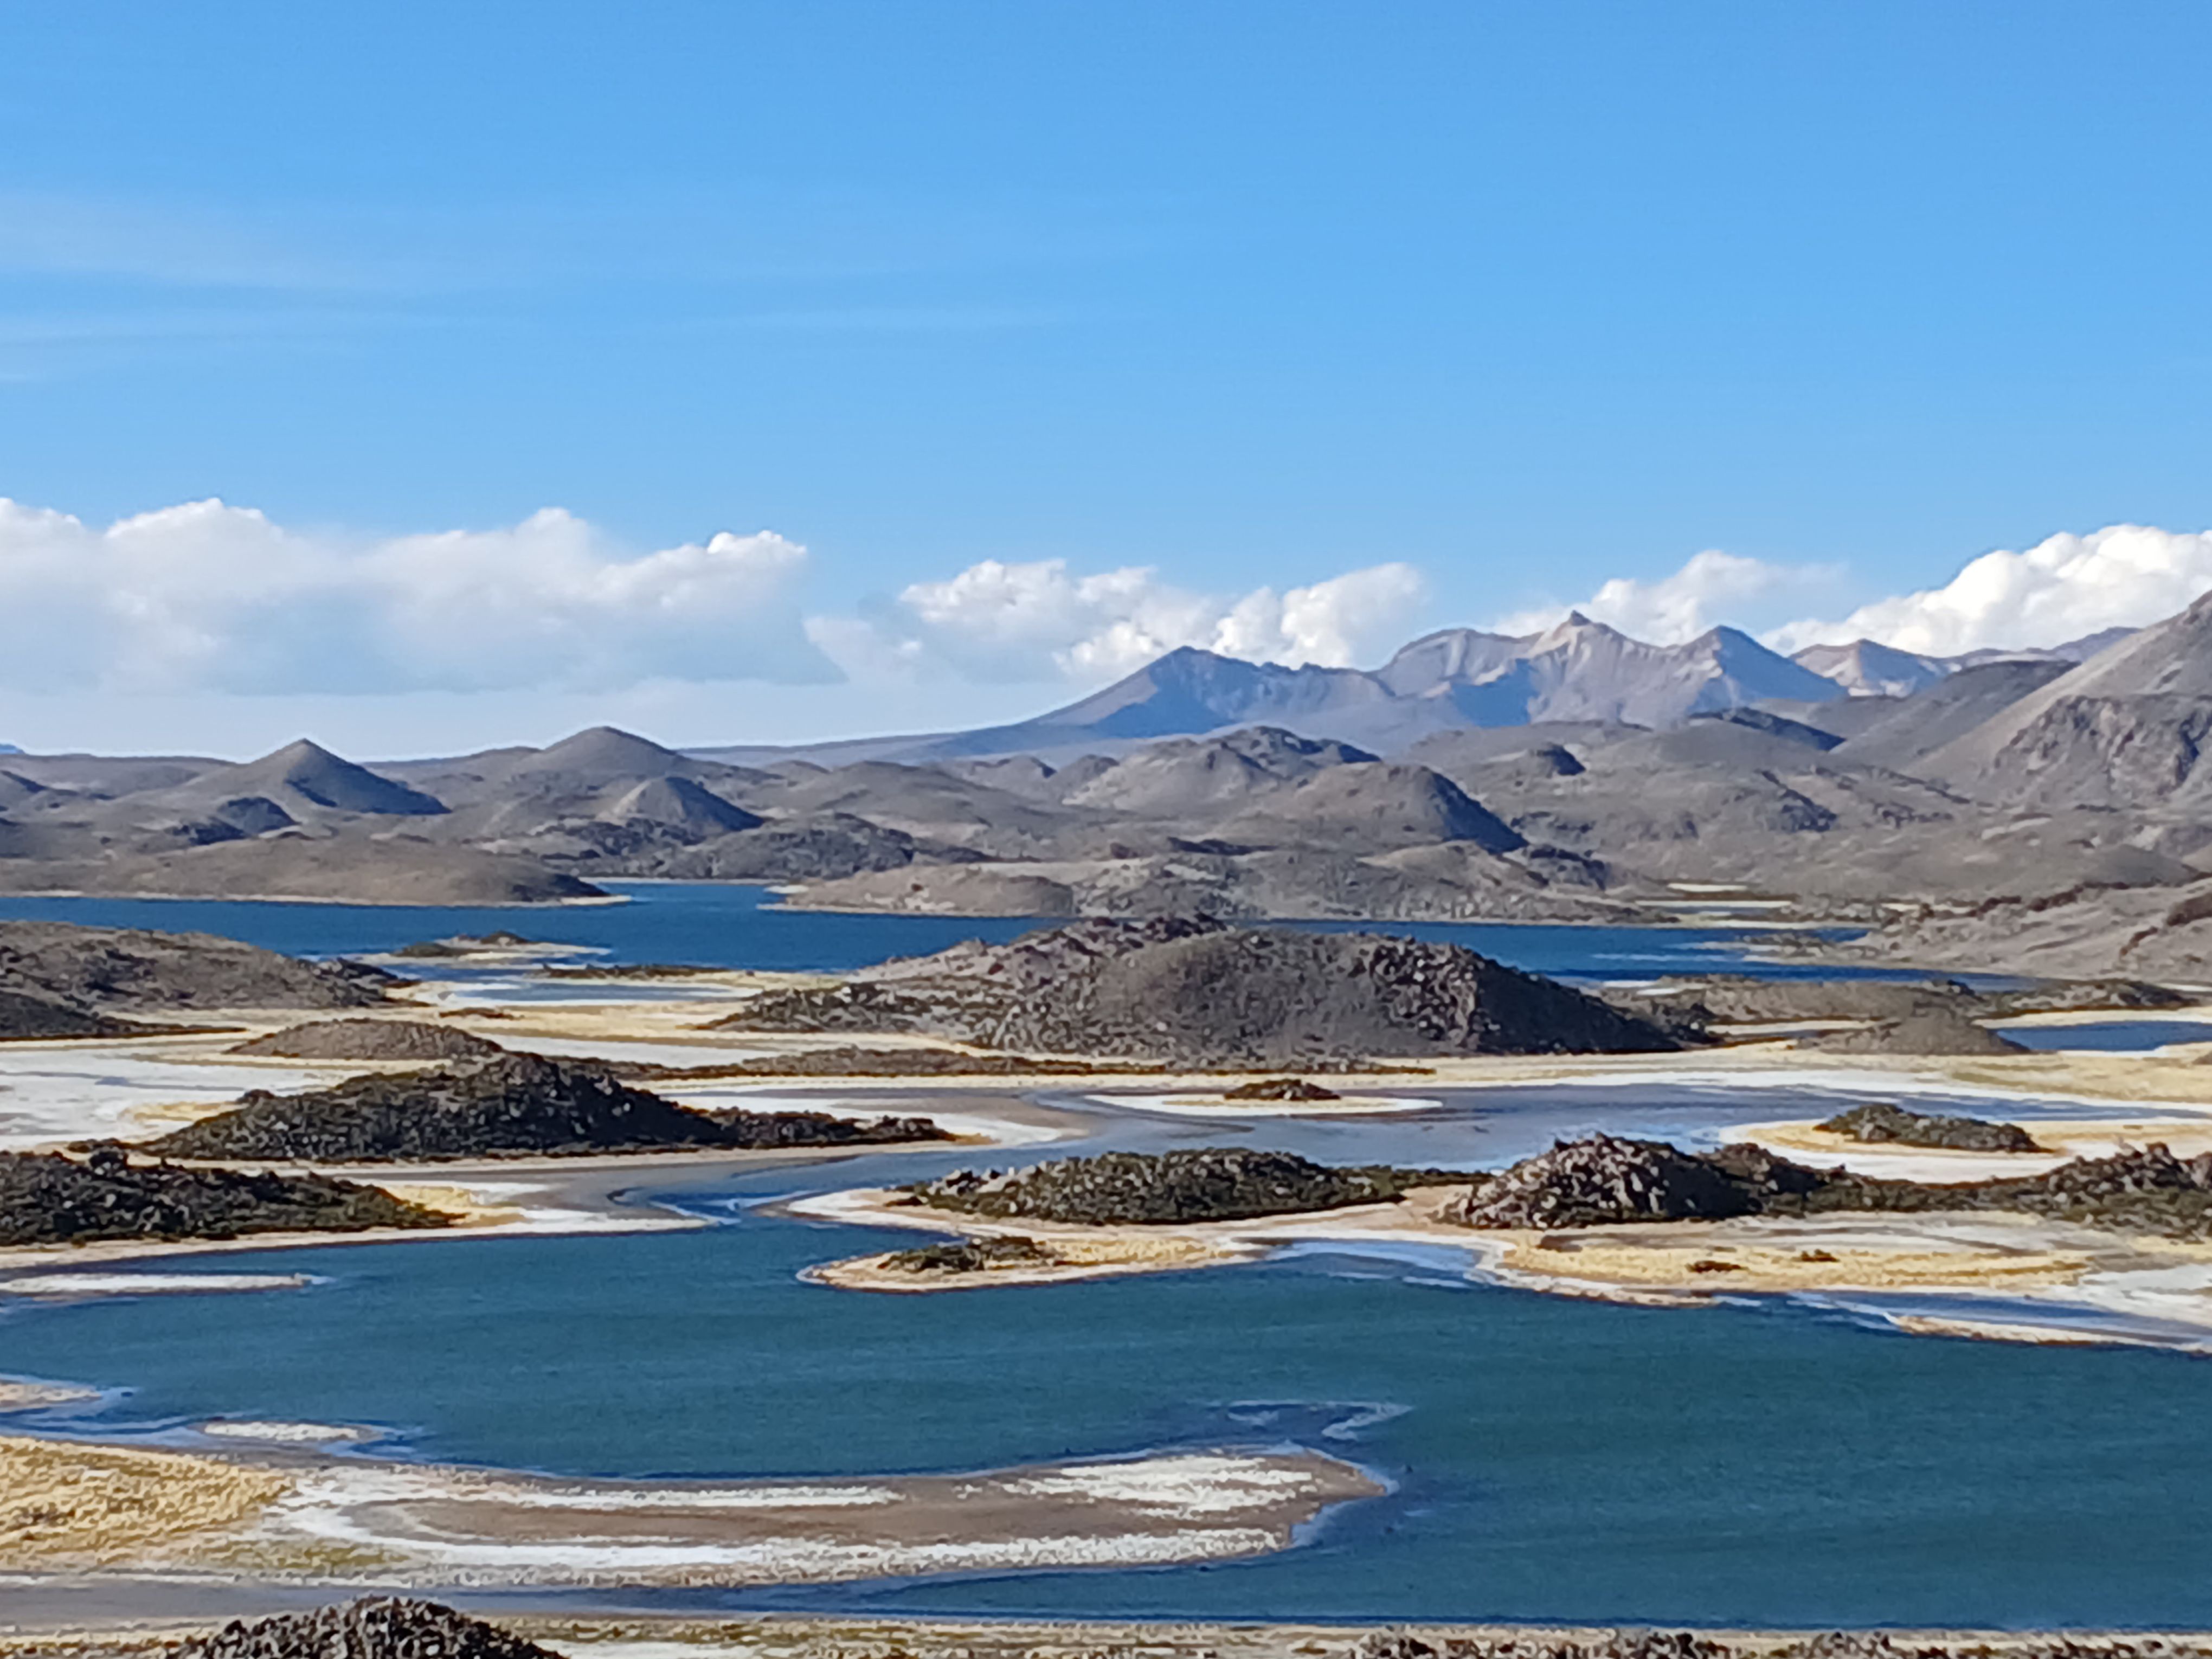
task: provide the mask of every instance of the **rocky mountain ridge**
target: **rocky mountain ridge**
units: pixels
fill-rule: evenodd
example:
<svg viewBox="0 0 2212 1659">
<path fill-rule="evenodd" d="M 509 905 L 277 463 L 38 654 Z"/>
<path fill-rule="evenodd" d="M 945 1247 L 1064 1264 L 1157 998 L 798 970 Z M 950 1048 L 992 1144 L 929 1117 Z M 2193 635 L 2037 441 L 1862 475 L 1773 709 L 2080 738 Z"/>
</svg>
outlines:
<svg viewBox="0 0 2212 1659">
<path fill-rule="evenodd" d="M 1728 629 L 1678 647 L 1650 647 L 1581 617 L 1525 637 L 1453 629 L 1413 642 L 1378 670 L 1271 667 L 1184 650 L 1040 720 L 981 733 L 812 752 L 678 751 L 600 727 L 550 745 L 363 768 L 305 742 L 242 766 L 193 757 L 12 757 L 0 772 L 0 893 L 62 890 L 493 902 L 592 898 L 600 879 L 639 877 L 796 884 L 798 907 L 944 914 L 1650 922 L 1736 890 L 1802 922 L 1882 924 L 1868 951 L 1912 949 L 1931 919 L 1965 945 L 1977 906 L 2075 893 L 2077 906 L 2136 918 L 2185 901 L 2212 869 L 2212 776 L 2196 760 L 2212 728 L 2212 683 L 2194 668 L 2212 625 L 2203 606 L 2074 664 L 2097 640 L 2001 661 L 1918 658 L 1862 642 L 1783 658 Z M 2186 927 L 2154 921 L 2155 947 L 2136 951 L 2139 925 L 2081 927 L 2072 972 L 2199 961 Z M 2002 936 L 1982 936 L 1992 964 L 2021 959 Z"/>
</svg>

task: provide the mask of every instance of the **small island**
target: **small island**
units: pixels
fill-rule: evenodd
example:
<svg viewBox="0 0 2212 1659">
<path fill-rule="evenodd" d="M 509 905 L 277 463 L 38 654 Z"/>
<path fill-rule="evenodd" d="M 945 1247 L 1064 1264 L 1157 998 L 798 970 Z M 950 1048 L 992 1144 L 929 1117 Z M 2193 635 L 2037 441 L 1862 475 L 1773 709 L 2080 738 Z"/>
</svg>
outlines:
<svg viewBox="0 0 2212 1659">
<path fill-rule="evenodd" d="M 812 1112 L 699 1111 L 620 1081 L 605 1066 L 503 1051 L 486 1060 L 457 1061 L 419 1071 L 360 1076 L 331 1088 L 288 1097 L 255 1090 L 233 1107 L 144 1144 L 144 1150 L 165 1157 L 228 1162 L 269 1159 L 314 1164 L 389 1163 L 695 1151 L 856 1146 L 950 1139 L 927 1117 L 896 1116 L 856 1119 Z"/>
<path fill-rule="evenodd" d="M 248 1173 L 134 1160 L 118 1148 L 101 1146 L 81 1156 L 0 1152 L 0 1246 L 74 1245 L 104 1241 L 230 1240 L 251 1234 L 304 1232 L 350 1233 L 385 1228 L 419 1230 L 450 1227 L 456 1218 L 370 1186 L 325 1176 Z"/>
</svg>

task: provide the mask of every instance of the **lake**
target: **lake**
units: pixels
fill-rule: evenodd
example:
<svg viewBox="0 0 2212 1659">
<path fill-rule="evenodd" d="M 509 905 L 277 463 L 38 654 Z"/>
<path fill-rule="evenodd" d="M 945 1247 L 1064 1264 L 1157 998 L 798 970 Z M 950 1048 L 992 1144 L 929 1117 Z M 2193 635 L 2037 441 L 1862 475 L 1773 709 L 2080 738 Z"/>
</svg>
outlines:
<svg viewBox="0 0 2212 1659">
<path fill-rule="evenodd" d="M 605 881 L 625 902 L 528 908 L 434 908 L 211 900 L 0 897 L 0 919 L 46 919 L 100 926 L 214 933 L 295 955 L 385 953 L 423 939 L 513 931 L 537 942 L 588 947 L 611 964 L 665 963 L 782 970 L 841 971 L 940 950 L 969 939 L 1003 942 L 1054 921 L 1039 919 L 821 913 L 782 908 L 773 889 L 749 884 Z M 1838 968 L 1760 960 L 1755 953 L 1768 936 L 1755 929 L 1608 927 L 1555 924 L 1316 922 L 1298 925 L 1329 931 L 1371 931 L 1462 944 L 1516 967 L 1571 977 L 1632 979 L 1673 972 L 1735 971 L 1785 976 L 1844 974 L 1912 978 L 1896 970 Z"/>
<path fill-rule="evenodd" d="M 0 1372 L 91 1382 L 116 1392 L 98 1409 L 49 1413 L 49 1426 L 162 1435 L 211 1415 L 382 1425 L 392 1455 L 590 1475 L 798 1475 L 958 1469 L 1191 1444 L 1302 1442 L 1357 1460 L 1393 1483 L 1390 1496 L 1338 1510 L 1296 1551 L 1247 1564 L 631 1597 L 641 1604 L 983 1613 L 1613 1621 L 1727 1625 L 2212 1626 L 2212 1366 L 2177 1354 L 2117 1347 L 2042 1347 L 1902 1337 L 1848 1308 L 1753 1299 L 1688 1312 L 1582 1302 L 1471 1284 L 1453 1251 L 1302 1247 L 1253 1267 L 935 1297 L 866 1297 L 801 1282 L 804 1266 L 889 1245 L 894 1236 L 763 1213 L 769 1199 L 952 1168 L 974 1154 L 933 1153 L 761 1170 L 660 1195 L 718 1224 L 696 1232 L 362 1246 L 256 1254 L 252 1271 L 313 1274 L 307 1288 L 250 1295 L 0 1304 Z M 611 957 L 826 968 L 1020 930 L 1024 922 L 810 915 L 763 908 L 758 890 L 646 888 L 635 905 L 550 912 L 390 912 L 339 907 L 4 901 L 0 914 L 216 929 L 286 949 L 335 953 L 501 927 L 605 950 Z M 1465 1090 L 1411 1117 L 1199 1123 L 1048 1095 L 1094 1116 L 1092 1149 L 1237 1140 L 1338 1161 L 1496 1164 L 1591 1126 L 1710 1143 L 1732 1121 L 1832 1110 L 1834 1093 L 1658 1086 Z M 1451 934 L 1521 964 L 1606 978 L 1749 959 L 1750 934 L 1470 927 Z"/>
</svg>

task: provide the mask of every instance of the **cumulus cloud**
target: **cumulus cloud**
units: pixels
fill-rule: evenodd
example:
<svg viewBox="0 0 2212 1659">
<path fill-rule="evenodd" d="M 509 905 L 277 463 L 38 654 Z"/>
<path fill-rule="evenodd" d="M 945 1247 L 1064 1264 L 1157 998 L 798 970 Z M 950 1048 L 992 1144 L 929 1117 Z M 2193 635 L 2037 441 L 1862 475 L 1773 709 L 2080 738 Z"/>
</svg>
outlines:
<svg viewBox="0 0 2212 1659">
<path fill-rule="evenodd" d="M 1371 659 L 1401 642 L 1425 594 L 1420 574 L 1404 563 L 1381 564 L 1283 592 L 1266 586 L 1232 598 L 1197 593 L 1164 582 L 1152 568 L 1130 567 L 1091 574 L 1074 574 L 1062 559 L 1022 563 L 982 561 L 944 580 L 911 584 L 892 601 L 858 616 L 810 619 L 810 637 L 856 677 L 891 668 L 915 674 L 1013 682 L 1062 679 L 1089 684 L 1122 675 L 1178 647 L 1194 646 L 1238 657 L 1295 665 L 1348 665 Z"/>
<path fill-rule="evenodd" d="M 1514 635 L 1536 633 L 1554 625 L 1573 610 L 1638 639 L 1661 644 L 1683 643 L 1723 623 L 1741 625 L 1741 607 L 1808 581 L 1829 581 L 1837 574 L 1824 567 L 1787 566 L 1711 549 L 1694 555 L 1674 572 L 1650 581 L 1625 577 L 1610 579 L 1579 605 L 1534 608 L 1492 623 L 1497 631 Z"/>
<path fill-rule="evenodd" d="M 805 640 L 797 604 L 805 550 L 775 534 L 731 535 L 632 556 L 573 514 L 547 508 L 508 528 L 358 540 L 289 531 L 257 512 L 211 500 L 167 507 L 96 529 L 71 516 L 0 500 L 0 613 L 8 629 L 0 683 L 24 690 L 93 689 L 137 694 L 208 690 L 242 693 L 479 691 L 538 687 L 595 690 L 657 679 L 809 682 L 836 678 L 836 669 Z"/>
<path fill-rule="evenodd" d="M 2057 534 L 2023 551 L 1997 550 L 1974 558 L 1944 585 L 1865 603 L 1840 617 L 1791 620 L 1761 632 L 1764 642 L 1782 652 L 1865 638 L 1915 653 L 1948 657 L 1978 650 L 2053 647 L 2113 627 L 2142 627 L 2182 610 L 2212 587 L 2212 532 L 2181 532 L 2119 524 L 2084 535 Z M 1528 609 L 1488 624 L 1500 632 L 1527 635 L 1554 625 L 1571 608 L 1640 639 L 1678 644 L 1723 623 L 1751 629 L 1774 618 L 1779 600 L 1802 604 L 1808 586 L 1835 585 L 1844 574 L 1832 567 L 1779 563 L 1709 550 L 1657 579 L 1614 578 L 1577 605 Z"/>
<path fill-rule="evenodd" d="M 2057 534 L 2023 551 L 1996 550 L 1972 560 L 1948 585 L 1869 603 L 1838 621 L 1799 621 L 1773 630 L 1768 641 L 1782 650 L 1868 638 L 1905 650 L 1935 655 L 1957 654 L 1977 649 L 2055 646 L 2112 627 L 2141 627 L 2179 611 L 2212 587 L 2212 532 L 2178 532 L 2145 526 L 2118 524 L 2086 535 Z"/>
<path fill-rule="evenodd" d="M 1417 572 L 1386 564 L 1304 586 L 1218 597 L 1180 589 L 1145 568 L 1079 574 L 1062 562 L 980 562 L 854 614 L 806 616 L 800 599 L 810 562 L 804 546 L 768 531 L 635 553 L 570 513 L 549 507 L 507 527 L 369 538 L 290 529 L 258 511 L 210 500 L 163 508 L 102 526 L 0 498 L 0 689 L 49 693 L 322 696 L 507 693 L 604 696 L 639 687 L 757 681 L 798 685 L 902 676 L 972 685 L 1094 683 L 1132 670 L 1174 647 L 1195 644 L 1246 658 L 1340 665 L 1364 659 L 1398 643 L 1422 592 Z"/>
</svg>

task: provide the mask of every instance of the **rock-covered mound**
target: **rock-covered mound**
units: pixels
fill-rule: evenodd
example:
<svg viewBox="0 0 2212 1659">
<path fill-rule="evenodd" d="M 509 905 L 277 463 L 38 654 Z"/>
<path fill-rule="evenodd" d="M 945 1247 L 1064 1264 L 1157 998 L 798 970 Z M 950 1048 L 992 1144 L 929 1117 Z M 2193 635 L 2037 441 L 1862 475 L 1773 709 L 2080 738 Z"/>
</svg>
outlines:
<svg viewBox="0 0 2212 1659">
<path fill-rule="evenodd" d="M 1188 917 L 1129 923 L 1093 920 L 1030 935 L 1007 945 L 973 945 L 859 975 L 836 987 L 758 997 L 718 1024 L 733 1029 L 924 1032 L 998 1048 L 1040 1053 L 1118 1056 L 1192 1066 L 1311 1069 L 1370 1056 L 1666 1051 L 1682 1042 L 1657 1023 L 1548 979 L 1507 968 L 1462 947 L 1388 936 L 1237 927 Z"/>
<path fill-rule="evenodd" d="M 1662 978 L 1652 994 L 1697 1010 L 1705 1018 L 1734 1024 L 1786 1024 L 1817 1020 L 1895 1021 L 1938 1009 L 1977 1010 L 1982 1001 L 1966 983 L 1950 978 L 1905 981 L 1859 977 L 1763 977 L 1742 975 Z"/>
<path fill-rule="evenodd" d="M 1776 1156 L 1753 1144 L 1731 1145 L 1711 1152 L 1686 1152 L 1666 1144 L 1597 1135 L 1556 1146 L 1498 1174 L 1481 1178 L 1448 1218 L 1478 1228 L 1568 1228 L 1631 1223 L 1719 1219 L 1754 1215 L 1802 1216 L 1840 1212 L 2015 1212 L 2099 1226 L 2193 1239 L 2212 1237 L 2212 1152 L 2182 1161 L 2160 1144 L 2098 1159 L 2075 1159 L 2039 1176 L 1953 1183 L 1929 1183 L 1865 1176 L 1838 1167 L 1819 1170 Z"/>
<path fill-rule="evenodd" d="M 0 1042 L 107 1037 L 153 1035 L 161 1029 L 116 1018 L 48 997 L 0 989 Z"/>
<path fill-rule="evenodd" d="M 1243 1148 L 1208 1148 L 1157 1153 L 1117 1152 L 1048 1162 L 1011 1173 L 963 1171 L 906 1188 L 918 1204 L 983 1215 L 1091 1224 L 1152 1224 L 1241 1219 L 1394 1201 L 1413 1187 L 1465 1179 L 1445 1172 L 1401 1170 L 1383 1166 L 1346 1168 L 1319 1164 L 1292 1154 Z"/>
<path fill-rule="evenodd" d="M 2043 1151 L 2029 1133 L 2017 1125 L 1962 1116 L 1916 1113 L 1889 1103 L 1872 1103 L 1847 1110 L 1820 1123 L 1818 1128 L 1861 1142 L 1986 1152 L 2030 1153 Z"/>
<path fill-rule="evenodd" d="M 450 1224 L 450 1216 L 399 1199 L 378 1188 L 330 1178 L 183 1168 L 165 1163 L 134 1163 L 114 1146 L 97 1146 L 82 1158 L 53 1154 L 0 1152 L 0 1245 L 76 1243 L 104 1239 L 223 1239 L 252 1233 L 289 1231 L 356 1231 L 377 1227 L 433 1228 Z"/>
<path fill-rule="evenodd" d="M 964 1274 L 999 1269 L 1052 1266 L 1060 1260 L 1055 1254 L 1032 1238 L 1017 1236 L 944 1241 L 887 1255 L 878 1264 L 884 1269 L 922 1276 Z"/>
<path fill-rule="evenodd" d="M 378 1597 L 305 1612 L 282 1614 L 251 1622 L 236 1620 L 212 1635 L 190 1639 L 174 1650 L 173 1659 L 561 1659 L 561 1656 L 485 1622 L 427 1601 Z"/>
<path fill-rule="evenodd" d="M 848 1146 L 948 1138 L 927 1118 L 887 1117 L 862 1121 L 807 1112 L 696 1111 L 623 1083 L 605 1066 L 507 1052 L 489 1060 L 456 1062 L 421 1071 L 359 1077 L 325 1090 L 289 1096 L 252 1091 L 235 1107 L 149 1142 L 147 1149 L 167 1156 L 228 1161 L 271 1159 L 332 1164 L 675 1151 Z"/>
<path fill-rule="evenodd" d="M 1376 1631 L 1340 1652 L 1337 1659 L 1989 1659 L 2000 1651 L 2006 1659 L 2197 1659 L 2209 1650 L 2201 1640 L 2155 1638 L 2090 1641 L 2069 1633 L 2011 1637 L 1999 1649 L 1980 1636 L 1931 1644 L 1874 1631 L 1820 1632 L 1776 1645 L 1771 1638 L 1729 1641 L 1687 1630 L 1588 1630 L 1463 1636 L 1432 1632 L 1434 1642 L 1407 1631 Z"/>
<path fill-rule="evenodd" d="M 1300 1078 L 1259 1079 L 1224 1090 L 1222 1098 L 1232 1102 L 1323 1103 L 1342 1099 L 1339 1092 Z"/>
<path fill-rule="evenodd" d="M 1947 1008 L 1933 1008 L 1898 1019 L 1882 1021 L 1856 1030 L 1818 1034 L 1801 1040 L 1801 1046 L 1834 1053 L 1938 1056 L 1990 1056 L 2023 1054 L 2028 1050 L 1960 1012 Z"/>
<path fill-rule="evenodd" d="M 93 1010 L 247 1008 L 346 1009 L 382 1004 L 392 977 L 357 963 L 303 961 L 214 935 L 95 927 L 45 921 L 0 921 L 0 989 Z"/>
<path fill-rule="evenodd" d="M 691 1079 L 814 1077 L 1083 1076 L 1106 1071 L 1154 1068 L 1106 1067 L 1079 1060 L 993 1053 L 980 1054 L 933 1047 L 867 1047 L 842 1044 L 835 1047 L 751 1056 L 724 1064 L 677 1067 L 653 1062 L 611 1062 L 608 1070 L 626 1080 L 641 1082 Z"/>
<path fill-rule="evenodd" d="M 1665 1143 L 1598 1134 L 1560 1144 L 1478 1184 L 1452 1218 L 1478 1228 L 1565 1228 L 1652 1220 L 1717 1219 L 1759 1212 L 1780 1193 L 1808 1194 L 1820 1183 L 1817 1173 L 1741 1145 L 1711 1154 L 1686 1153 Z"/>
<path fill-rule="evenodd" d="M 504 1052 L 501 1044 L 454 1027 L 422 1021 L 353 1018 L 311 1022 L 289 1027 L 234 1046 L 228 1051 L 234 1054 L 337 1060 L 434 1060 L 483 1057 Z"/>
</svg>

